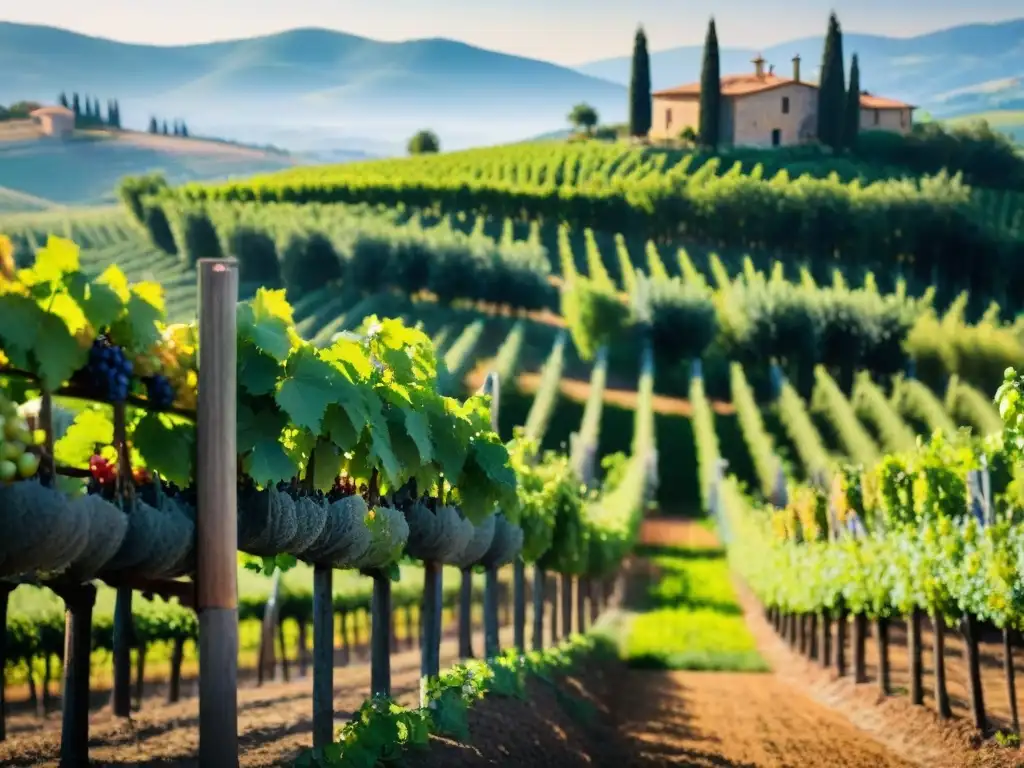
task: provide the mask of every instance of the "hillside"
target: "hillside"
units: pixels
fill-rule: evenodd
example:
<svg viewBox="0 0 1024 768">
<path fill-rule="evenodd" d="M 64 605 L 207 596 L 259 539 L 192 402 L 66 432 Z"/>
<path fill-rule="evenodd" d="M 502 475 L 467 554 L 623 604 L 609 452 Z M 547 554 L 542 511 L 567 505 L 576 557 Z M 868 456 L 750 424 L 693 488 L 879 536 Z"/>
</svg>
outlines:
<svg viewBox="0 0 1024 768">
<path fill-rule="evenodd" d="M 875 93 L 907 101 L 926 109 L 936 116 L 950 116 L 997 109 L 1024 109 L 1024 65 L 1021 58 L 1024 23 L 1024 19 L 999 23 L 966 25 L 908 38 L 844 33 L 844 51 L 848 59 L 854 53 L 859 54 L 862 87 Z M 651 53 L 652 85 L 656 89 L 698 80 L 701 65 L 702 45 L 668 49 Z M 760 50 L 768 63 L 774 65 L 778 73 L 791 72 L 791 58 L 798 53 L 802 57 L 804 77 L 816 80 L 822 56 L 824 23 L 821 36 L 789 41 Z M 621 56 L 582 64 L 575 68 L 581 73 L 623 84 L 629 83 L 630 56 Z M 722 73 L 747 71 L 758 51 L 753 49 L 729 48 L 727 36 L 720 52 Z"/>
<path fill-rule="evenodd" d="M 185 116 L 195 133 L 238 136 L 256 142 L 275 142 L 276 133 L 301 126 L 311 131 L 330 129 L 336 135 L 355 132 L 360 136 L 372 136 L 399 151 L 412 131 L 433 127 L 448 147 L 518 138 L 563 124 L 571 105 L 583 99 L 595 105 L 607 119 L 623 119 L 625 108 L 625 88 L 546 62 L 492 52 L 446 39 L 383 42 L 321 29 L 299 29 L 269 36 L 198 45 L 162 47 L 121 43 L 48 27 L 0 22 L 0 71 L 7 73 L 0 85 L 0 102 L 34 98 L 50 102 L 63 90 L 116 95 L 122 105 L 124 125 L 143 127 L 150 113 Z M 233 126 L 245 128 L 245 136 L 227 129 Z"/>
<path fill-rule="evenodd" d="M 130 131 L 118 134 L 92 133 L 64 142 L 33 140 L 0 142 L 0 208 L 7 210 L 39 210 L 48 204 L 91 205 L 112 200 L 119 180 L 124 177 L 159 171 L 176 182 L 222 179 L 275 170 L 294 165 L 297 161 L 292 156 L 221 142 L 198 139 L 158 136 Z"/>
</svg>

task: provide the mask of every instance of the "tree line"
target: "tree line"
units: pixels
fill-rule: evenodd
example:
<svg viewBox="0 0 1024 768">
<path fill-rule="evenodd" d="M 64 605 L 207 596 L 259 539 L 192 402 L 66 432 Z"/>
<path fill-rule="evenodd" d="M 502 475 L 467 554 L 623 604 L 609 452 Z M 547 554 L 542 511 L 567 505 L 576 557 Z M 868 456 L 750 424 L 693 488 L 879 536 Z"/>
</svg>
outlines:
<svg viewBox="0 0 1024 768">
<path fill-rule="evenodd" d="M 151 116 L 147 130 L 148 133 L 158 135 L 187 137 L 190 135 L 185 121 L 181 119 L 174 119 L 169 127 L 167 119 L 159 120 L 154 116 Z"/>
<path fill-rule="evenodd" d="M 58 98 L 58 103 L 62 106 L 73 111 L 75 118 L 75 127 L 108 127 L 118 129 L 122 128 L 120 115 L 119 102 L 115 99 L 108 99 L 106 103 L 106 110 L 105 114 L 98 98 L 88 96 L 80 97 L 79 92 L 73 92 L 70 98 L 63 91 Z"/>
</svg>

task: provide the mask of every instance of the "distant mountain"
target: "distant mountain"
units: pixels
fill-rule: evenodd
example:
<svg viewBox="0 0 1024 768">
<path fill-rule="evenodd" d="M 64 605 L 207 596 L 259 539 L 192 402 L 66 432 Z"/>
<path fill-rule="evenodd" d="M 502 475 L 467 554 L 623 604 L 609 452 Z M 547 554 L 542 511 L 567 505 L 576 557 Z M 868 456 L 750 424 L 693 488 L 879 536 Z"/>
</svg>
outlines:
<svg viewBox="0 0 1024 768">
<path fill-rule="evenodd" d="M 999 23 L 966 25 L 909 38 L 844 33 L 843 46 L 848 62 L 853 52 L 859 55 L 862 87 L 876 94 L 907 101 L 927 110 L 936 116 L 950 116 L 989 110 L 1024 109 L 1024 19 Z M 816 81 L 821 63 L 824 33 L 821 37 L 798 39 L 761 50 L 722 47 L 720 53 L 722 74 L 752 71 L 751 61 L 759 51 L 779 75 L 792 72 L 792 58 L 799 53 L 802 59 L 802 76 Z M 703 46 L 685 46 L 651 53 L 652 85 L 656 90 L 699 80 Z M 626 85 L 629 79 L 630 57 L 617 57 L 576 66 L 577 72 Z"/>
<path fill-rule="evenodd" d="M 211 125 L 224 134 L 233 128 L 243 132 L 228 137 L 257 142 L 272 141 L 271 134 L 305 129 L 318 135 L 318 150 L 324 133 L 373 136 L 375 141 L 401 151 L 408 136 L 421 128 L 435 129 L 446 148 L 503 141 L 548 130 L 563 123 L 573 104 L 585 100 L 597 108 L 604 119 L 618 121 L 625 116 L 625 87 L 546 62 L 493 52 L 446 39 L 383 42 L 322 29 L 299 29 L 267 36 L 207 44 L 165 47 L 122 43 L 49 27 L 0 22 L 0 103 L 29 99 L 53 102 L 61 91 L 120 99 L 124 124 L 143 128 L 151 115 L 186 118 L 191 131 L 212 135 Z M 348 149 L 339 143 L 331 149 Z"/>
</svg>

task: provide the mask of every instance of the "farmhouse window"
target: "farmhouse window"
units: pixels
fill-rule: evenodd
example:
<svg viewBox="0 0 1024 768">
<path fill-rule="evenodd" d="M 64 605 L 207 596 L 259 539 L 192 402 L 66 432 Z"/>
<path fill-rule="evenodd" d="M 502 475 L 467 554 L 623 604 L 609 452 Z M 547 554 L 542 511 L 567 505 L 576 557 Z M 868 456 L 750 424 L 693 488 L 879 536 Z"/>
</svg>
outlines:
<svg viewBox="0 0 1024 768">
<path fill-rule="evenodd" d="M 790 101 L 789 97 L 782 97 L 781 106 L 782 114 L 790 114 Z"/>
<path fill-rule="evenodd" d="M 670 129 L 672 124 L 672 109 L 668 108 L 666 111 L 666 124 L 665 122 L 666 129 Z"/>
<path fill-rule="evenodd" d="M 873 116 L 873 121 L 876 126 L 880 124 L 880 110 L 876 109 L 875 108 Z"/>
</svg>

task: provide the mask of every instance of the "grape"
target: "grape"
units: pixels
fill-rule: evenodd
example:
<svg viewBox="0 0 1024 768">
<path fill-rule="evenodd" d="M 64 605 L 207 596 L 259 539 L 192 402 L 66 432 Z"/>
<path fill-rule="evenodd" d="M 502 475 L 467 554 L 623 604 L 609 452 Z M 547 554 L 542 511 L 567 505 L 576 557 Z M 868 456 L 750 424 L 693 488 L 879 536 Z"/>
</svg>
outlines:
<svg viewBox="0 0 1024 768">
<path fill-rule="evenodd" d="M 18 473 L 22 479 L 27 479 L 34 476 L 39 467 L 40 461 L 40 457 L 33 453 L 24 453 L 18 458 L 17 465 L 17 469 Z"/>
<path fill-rule="evenodd" d="M 158 374 L 144 379 L 147 391 L 147 397 L 154 408 L 161 409 L 168 408 L 173 405 L 175 398 L 175 392 L 168 378 Z"/>
<path fill-rule="evenodd" d="M 16 461 L 19 457 L 25 453 L 25 444 L 17 441 L 9 441 L 2 443 L 0 450 L 0 458 L 5 460 Z"/>
<path fill-rule="evenodd" d="M 18 466 L 13 462 L 8 460 L 0 461 L 0 482 L 8 482 L 14 479 L 18 471 Z"/>
<path fill-rule="evenodd" d="M 134 365 L 126 356 L 123 349 L 112 344 L 106 336 L 98 336 L 94 342 L 90 351 L 88 363 L 81 373 L 81 377 L 85 386 L 100 398 L 112 403 L 124 402 L 129 394 Z"/>
<path fill-rule="evenodd" d="M 89 461 L 89 469 L 93 477 L 101 486 L 113 483 L 117 475 L 116 468 L 110 461 L 103 457 L 98 455 L 93 455 Z"/>
</svg>

